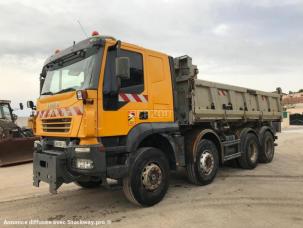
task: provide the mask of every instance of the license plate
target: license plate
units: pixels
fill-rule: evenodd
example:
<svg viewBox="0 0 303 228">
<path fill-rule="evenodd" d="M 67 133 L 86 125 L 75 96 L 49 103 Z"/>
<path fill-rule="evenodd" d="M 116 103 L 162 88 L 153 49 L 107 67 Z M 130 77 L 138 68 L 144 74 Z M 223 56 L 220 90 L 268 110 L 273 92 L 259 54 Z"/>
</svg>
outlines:
<svg viewBox="0 0 303 228">
<path fill-rule="evenodd" d="M 54 147 L 65 148 L 66 148 L 66 142 L 64 141 L 54 141 Z"/>
</svg>

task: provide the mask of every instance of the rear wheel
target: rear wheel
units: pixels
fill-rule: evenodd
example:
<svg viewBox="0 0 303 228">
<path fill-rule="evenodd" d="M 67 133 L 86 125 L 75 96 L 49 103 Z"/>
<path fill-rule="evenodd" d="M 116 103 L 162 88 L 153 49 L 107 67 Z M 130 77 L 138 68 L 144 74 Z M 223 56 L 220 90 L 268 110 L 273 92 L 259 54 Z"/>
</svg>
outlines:
<svg viewBox="0 0 303 228">
<path fill-rule="evenodd" d="M 214 179 L 217 173 L 219 166 L 219 160 L 217 148 L 213 142 L 209 140 L 204 139 L 202 140 L 201 140 L 197 146 L 197 152 L 196 150 L 195 161 L 193 158 L 189 158 L 189 160 L 187 166 L 187 172 L 189 181 L 194 184 L 199 185 L 206 185 L 211 183 Z M 193 151 L 188 151 L 191 152 Z"/>
<path fill-rule="evenodd" d="M 131 165 L 130 170 L 128 176 L 124 178 L 123 183 L 123 190 L 128 200 L 135 204 L 145 206 L 152 206 L 158 203 L 162 200 L 166 193 L 169 185 L 169 164 L 167 159 L 164 153 L 158 149 L 150 147 L 145 147 L 143 148 L 139 148 L 135 155 L 135 158 Z"/>
<path fill-rule="evenodd" d="M 274 138 L 272 134 L 268 131 L 266 132 L 265 132 L 262 143 L 261 148 L 259 159 L 260 162 L 263 163 L 269 163 L 273 160 L 274 156 L 275 149 L 274 142 Z"/>
<path fill-rule="evenodd" d="M 256 135 L 252 133 L 248 133 L 245 138 L 244 141 L 242 148 L 242 155 L 238 160 L 238 162 L 241 168 L 246 169 L 253 169 L 257 166 L 259 154 L 259 143 L 258 139 Z"/>
</svg>

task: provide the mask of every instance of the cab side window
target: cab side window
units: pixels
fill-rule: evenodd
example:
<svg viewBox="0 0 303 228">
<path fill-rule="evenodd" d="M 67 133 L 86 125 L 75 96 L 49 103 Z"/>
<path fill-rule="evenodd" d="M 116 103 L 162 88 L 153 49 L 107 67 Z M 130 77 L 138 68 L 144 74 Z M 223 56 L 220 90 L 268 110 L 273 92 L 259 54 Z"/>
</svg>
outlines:
<svg viewBox="0 0 303 228">
<path fill-rule="evenodd" d="M 121 92 L 130 93 L 142 93 L 144 89 L 144 83 L 143 62 L 143 58 L 141 54 L 134 52 L 123 50 L 121 50 L 120 55 L 120 56 L 124 57 L 128 57 L 130 61 L 130 79 L 126 80 L 125 79 L 121 80 Z"/>
<path fill-rule="evenodd" d="M 139 94 L 144 91 L 144 76 L 143 61 L 143 57 L 141 53 L 130 51 L 120 49 L 119 53 L 119 57 L 128 57 L 130 62 L 130 79 L 122 79 L 120 86 L 120 92 L 125 93 L 130 93 Z M 118 97 L 116 83 L 113 79 L 115 78 L 115 59 L 117 55 L 117 51 L 114 49 L 108 50 L 106 63 L 105 68 L 103 88 L 103 101 L 104 99 L 103 105 L 105 110 L 117 110 L 125 104 L 118 101 Z"/>
<path fill-rule="evenodd" d="M 144 90 L 144 82 L 143 63 L 143 59 L 142 54 L 135 52 L 124 50 L 121 49 L 119 53 L 120 58 L 121 57 L 128 57 L 130 61 L 130 79 L 125 79 L 121 80 L 121 82 L 120 91 L 126 93 L 142 93 Z M 112 85 L 110 84 L 113 83 L 111 79 L 114 78 L 115 70 L 115 66 L 116 50 L 109 50 L 107 54 L 107 58 L 105 70 L 104 81 L 104 94 L 108 94 L 111 90 Z"/>
</svg>

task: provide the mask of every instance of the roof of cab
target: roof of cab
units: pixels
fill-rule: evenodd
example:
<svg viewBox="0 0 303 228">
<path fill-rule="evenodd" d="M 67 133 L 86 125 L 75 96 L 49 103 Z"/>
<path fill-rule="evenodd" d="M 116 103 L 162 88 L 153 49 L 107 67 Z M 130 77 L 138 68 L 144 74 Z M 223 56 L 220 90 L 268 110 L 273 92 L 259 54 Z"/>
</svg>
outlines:
<svg viewBox="0 0 303 228">
<path fill-rule="evenodd" d="M 0 103 L 4 103 L 9 104 L 12 102 L 8 100 L 0 100 Z"/>
<path fill-rule="evenodd" d="M 142 50 L 148 52 L 152 52 L 158 55 L 163 55 L 168 56 L 167 54 L 162 52 L 153 50 L 151 49 L 145 48 L 141 46 L 133 44 L 127 42 L 121 41 L 123 44 L 123 45 L 131 48 L 136 49 Z M 114 40 L 116 39 L 112 40 L 114 39 L 108 39 L 110 40 L 108 41 L 113 40 L 112 42 L 116 41 Z"/>
<path fill-rule="evenodd" d="M 51 56 L 45 61 L 44 65 L 46 65 L 54 61 L 55 60 L 59 59 L 64 56 L 71 54 L 93 45 L 99 42 L 101 44 L 106 39 L 111 37 L 103 36 L 93 36 L 95 37 L 90 37 L 81 41 L 77 43 L 75 43 L 71 46 L 56 53 Z"/>
<path fill-rule="evenodd" d="M 93 45 L 94 42 L 105 42 L 105 41 L 114 43 L 118 41 L 114 37 L 108 36 L 102 36 L 98 35 L 100 36 L 93 36 L 83 40 L 69 47 L 54 54 L 48 58 L 47 59 L 44 64 L 45 65 L 46 65 L 54 61 L 55 60 L 59 59 L 62 57 L 67 55 L 81 50 L 89 46 L 89 45 Z M 124 44 L 123 45 L 131 48 L 138 49 L 148 52 L 152 52 L 159 55 L 163 55 L 167 56 L 167 54 L 149 49 L 147 49 L 137 45 L 120 41 Z"/>
</svg>

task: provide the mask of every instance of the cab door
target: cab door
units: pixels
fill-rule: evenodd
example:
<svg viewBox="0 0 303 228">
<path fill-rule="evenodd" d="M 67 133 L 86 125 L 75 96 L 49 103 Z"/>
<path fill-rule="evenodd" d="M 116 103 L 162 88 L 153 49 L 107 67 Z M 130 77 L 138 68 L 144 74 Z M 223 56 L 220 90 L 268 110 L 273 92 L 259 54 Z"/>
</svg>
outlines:
<svg viewBox="0 0 303 228">
<path fill-rule="evenodd" d="M 112 136 L 127 135 L 130 129 L 139 123 L 146 122 L 148 121 L 149 98 L 148 93 L 146 71 L 144 63 L 144 51 L 128 46 L 122 46 L 118 52 L 119 57 L 128 57 L 130 64 L 130 79 L 120 79 L 120 88 L 117 92 L 113 89 L 116 85 L 114 80 L 115 68 L 115 59 L 117 56 L 117 49 L 109 47 L 105 53 L 106 58 L 104 68 L 104 72 L 101 101 L 98 114 L 99 118 L 99 136 Z"/>
</svg>

